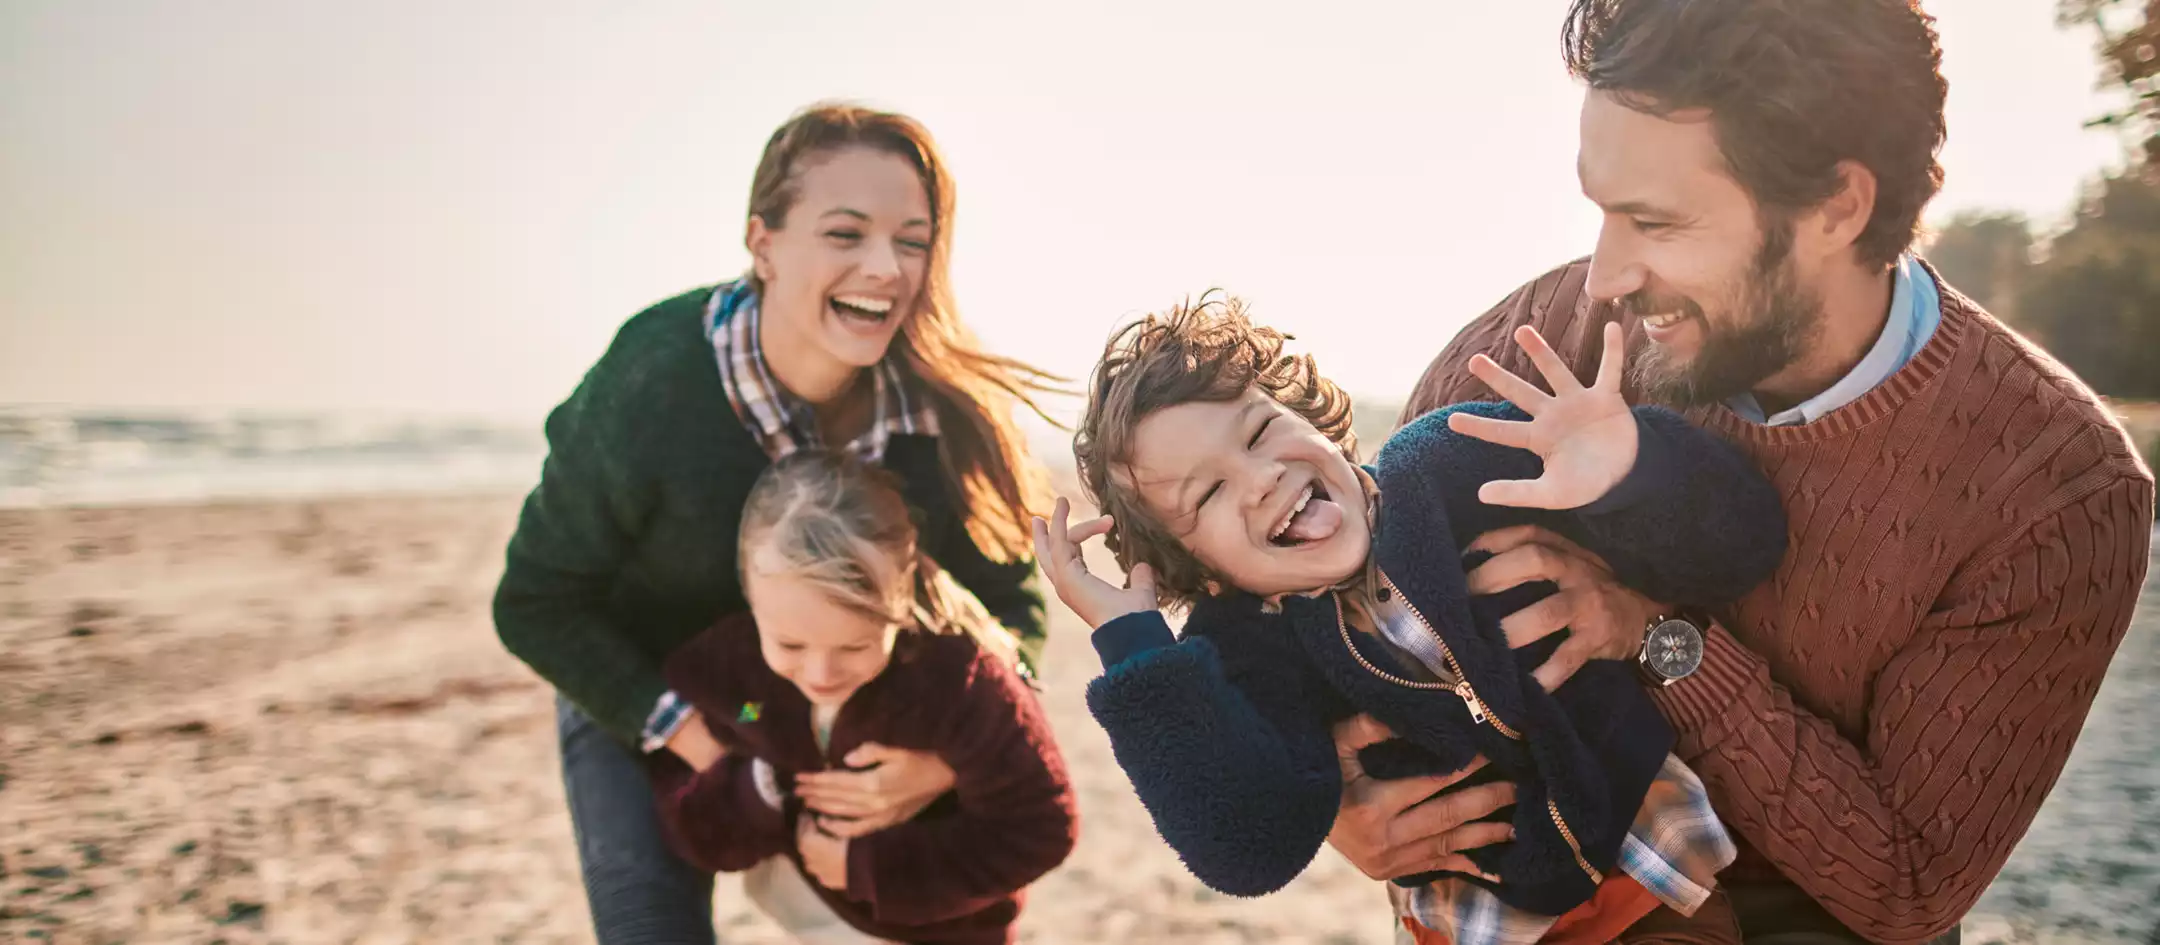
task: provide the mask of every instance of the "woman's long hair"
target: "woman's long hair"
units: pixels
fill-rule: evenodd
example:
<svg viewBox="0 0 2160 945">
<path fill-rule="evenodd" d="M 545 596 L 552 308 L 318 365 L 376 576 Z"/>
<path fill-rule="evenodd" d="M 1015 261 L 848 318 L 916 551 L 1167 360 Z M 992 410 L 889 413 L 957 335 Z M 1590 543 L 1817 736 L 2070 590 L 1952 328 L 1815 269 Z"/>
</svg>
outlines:
<svg viewBox="0 0 2160 945">
<path fill-rule="evenodd" d="M 738 568 L 758 567 L 765 576 L 789 576 L 814 583 L 836 604 L 869 617 L 930 634 L 964 634 L 1009 666 L 1017 666 L 1018 642 L 970 594 L 919 550 L 917 530 L 893 475 L 840 452 L 811 449 L 788 454 L 763 473 L 749 493 L 739 534 Z"/>
<path fill-rule="evenodd" d="M 903 157 L 916 166 L 932 209 L 933 236 L 921 294 L 894 343 L 906 367 L 929 388 L 940 425 L 940 455 L 971 539 L 993 561 L 1025 560 L 1031 552 L 1030 517 L 1049 508 L 1048 478 L 1031 457 L 1012 411 L 1021 404 L 1047 419 L 1034 395 L 1060 391 L 1058 378 L 1022 362 L 985 352 L 958 316 L 949 274 L 955 201 L 953 181 L 928 130 L 908 116 L 839 103 L 823 103 L 797 113 L 770 136 L 753 180 L 748 212 L 771 229 L 781 229 L 797 196 L 799 174 L 807 158 L 850 147 L 866 147 Z M 763 291 L 754 272 L 746 278 Z"/>
</svg>

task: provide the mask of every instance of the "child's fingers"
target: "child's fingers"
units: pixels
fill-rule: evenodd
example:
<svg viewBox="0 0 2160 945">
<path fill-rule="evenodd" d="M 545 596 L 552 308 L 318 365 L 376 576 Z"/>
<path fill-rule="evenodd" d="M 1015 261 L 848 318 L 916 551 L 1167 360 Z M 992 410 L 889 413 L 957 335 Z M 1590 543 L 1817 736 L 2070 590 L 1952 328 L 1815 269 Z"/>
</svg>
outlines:
<svg viewBox="0 0 2160 945">
<path fill-rule="evenodd" d="M 1037 561 L 1047 563 L 1053 561 L 1053 549 L 1048 532 L 1048 524 L 1041 516 L 1033 516 L 1031 522 L 1032 539 Z"/>
<path fill-rule="evenodd" d="M 1065 500 L 1059 499 L 1055 513 L 1056 521 L 1046 522 L 1038 516 L 1033 521 L 1033 539 L 1038 561 L 1042 563 L 1053 583 L 1064 583 L 1085 574 L 1085 569 L 1078 546 L 1070 539 L 1064 520 L 1066 511 Z"/>
<path fill-rule="evenodd" d="M 1516 329 L 1515 340 L 1531 359 L 1556 395 L 1573 390 L 1580 390 L 1582 386 L 1572 372 L 1536 329 L 1526 325 Z"/>
<path fill-rule="evenodd" d="M 1114 518 L 1108 515 L 1101 515 L 1072 527 L 1068 535 L 1070 541 L 1077 546 L 1093 538 L 1107 534 L 1114 528 Z"/>
<path fill-rule="evenodd" d="M 1053 518 L 1050 524 L 1052 533 L 1058 536 L 1064 536 L 1069 534 L 1069 524 L 1070 504 L 1067 499 L 1060 497 L 1055 500 L 1053 511 Z"/>
<path fill-rule="evenodd" d="M 1495 393 L 1534 416 L 1542 412 L 1553 398 L 1541 389 L 1501 366 L 1487 356 L 1480 354 L 1472 357 L 1469 366 L 1470 372 L 1493 389 Z"/>
<path fill-rule="evenodd" d="M 1074 573 L 1076 555 L 1070 549 L 1069 544 L 1058 540 L 1060 536 L 1054 535 L 1045 521 L 1036 516 L 1033 523 L 1033 542 L 1037 560 L 1053 587 L 1057 588 L 1062 597 L 1078 578 Z"/>
<path fill-rule="evenodd" d="M 1625 336 L 1619 322 L 1608 322 L 1604 327 L 1604 342 L 1599 368 L 1594 387 L 1602 391 L 1616 392 L 1620 389 L 1625 360 Z"/>
<path fill-rule="evenodd" d="M 1448 417 L 1449 428 L 1458 433 L 1496 444 L 1524 449 L 1533 449 L 1532 423 L 1517 421 L 1508 421 L 1458 411 Z"/>
<path fill-rule="evenodd" d="M 1496 480 L 1485 483 L 1479 490 L 1479 500 L 1489 505 L 1541 509 L 1567 509 L 1575 505 L 1559 494 L 1555 484 L 1544 479 L 1532 480 Z"/>
<path fill-rule="evenodd" d="M 1134 590 L 1146 590 L 1152 595 L 1155 586 L 1154 577 L 1151 566 L 1143 562 L 1134 565 L 1127 575 L 1127 588 Z"/>
</svg>

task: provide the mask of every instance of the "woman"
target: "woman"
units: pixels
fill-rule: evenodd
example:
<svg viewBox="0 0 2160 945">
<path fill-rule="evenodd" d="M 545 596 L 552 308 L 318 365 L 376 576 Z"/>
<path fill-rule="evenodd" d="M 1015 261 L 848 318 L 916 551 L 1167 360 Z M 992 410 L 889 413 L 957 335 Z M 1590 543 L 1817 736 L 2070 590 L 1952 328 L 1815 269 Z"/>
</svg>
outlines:
<svg viewBox="0 0 2160 945">
<path fill-rule="evenodd" d="M 665 846 L 640 754 L 668 750 L 699 771 L 722 755 L 708 727 L 661 678 L 662 659 L 721 615 L 746 609 L 734 555 L 744 501 L 758 476 L 775 458 L 812 445 L 846 450 L 897 475 L 922 525 L 923 549 L 1020 638 L 1031 662 L 1042 635 L 1042 602 L 1028 554 L 1030 510 L 1044 507 L 1045 482 L 1010 414 L 1049 379 L 1029 366 L 982 352 L 957 317 L 947 273 L 954 202 L 953 184 L 926 129 L 903 115 L 823 104 L 796 115 L 771 136 L 753 180 L 745 240 L 753 269 L 739 280 L 685 293 L 635 315 L 546 426 L 551 451 L 513 537 L 493 610 L 504 644 L 556 687 L 565 786 L 599 943 L 712 942 L 709 875 L 680 861 Z M 954 775 L 936 756 L 868 744 L 844 759 L 855 770 L 806 777 L 796 790 L 811 809 L 875 828 L 905 821 L 952 786 Z"/>
</svg>

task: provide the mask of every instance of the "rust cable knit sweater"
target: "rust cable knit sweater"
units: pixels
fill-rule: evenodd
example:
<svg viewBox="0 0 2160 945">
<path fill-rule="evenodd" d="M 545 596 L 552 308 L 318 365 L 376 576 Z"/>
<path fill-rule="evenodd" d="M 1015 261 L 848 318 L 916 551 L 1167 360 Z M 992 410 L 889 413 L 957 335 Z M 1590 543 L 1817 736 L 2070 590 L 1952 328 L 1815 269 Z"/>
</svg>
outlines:
<svg viewBox="0 0 2160 945">
<path fill-rule="evenodd" d="M 2029 825 L 2064 764 L 2140 595 L 2153 527 L 2154 482 L 2094 394 L 2059 364 L 1944 285 L 1941 325 L 1912 361 L 1868 395 L 1808 425 L 1772 428 L 1750 423 L 1721 407 L 1698 410 L 1690 418 L 1739 444 L 1777 484 L 1786 502 L 1791 548 L 1777 575 L 1710 626 L 1705 661 L 1696 675 L 1654 695 L 1680 735 L 1676 753 L 1704 778 L 1718 812 L 1743 840 L 1742 856 L 1727 878 L 1748 882 L 1788 877 L 1859 935 L 1881 942 L 1922 942 L 1953 926 L 1976 902 Z M 1579 260 L 1536 279 L 1464 329 L 1429 368 L 1406 409 L 1405 420 L 1445 404 L 1494 396 L 1464 368 L 1471 355 L 1484 352 L 1524 377 L 1537 376 L 1508 336 L 1518 324 L 1536 326 L 1587 382 L 1595 372 L 1600 324 L 1620 315 L 1582 291 L 1588 262 Z M 1631 351 L 1644 344 L 1639 324 L 1628 324 Z"/>
</svg>

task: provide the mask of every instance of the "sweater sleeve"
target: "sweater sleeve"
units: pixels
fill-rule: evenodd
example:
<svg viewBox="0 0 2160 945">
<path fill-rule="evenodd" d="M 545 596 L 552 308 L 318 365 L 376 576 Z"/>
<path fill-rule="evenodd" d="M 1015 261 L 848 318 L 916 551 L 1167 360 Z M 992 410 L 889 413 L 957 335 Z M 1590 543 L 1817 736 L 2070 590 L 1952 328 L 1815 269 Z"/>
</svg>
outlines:
<svg viewBox="0 0 2160 945">
<path fill-rule="evenodd" d="M 615 578 L 636 545 L 642 524 L 656 508 L 658 489 L 629 432 L 638 427 L 640 373 L 622 336 L 546 423 L 548 453 L 538 485 L 527 499 L 507 551 L 505 570 L 492 604 L 498 633 L 505 646 L 620 741 L 635 745 L 646 718 L 665 689 L 657 661 L 637 647 L 617 624 L 608 606 Z"/>
<path fill-rule="evenodd" d="M 1254 897 L 1281 889 L 1303 871 L 1325 842 L 1340 803 L 1341 777 L 1332 739 L 1316 706 L 1264 715 L 1252 696 L 1262 689 L 1293 709 L 1300 703 L 1294 680 L 1272 679 L 1245 689 L 1229 671 L 1214 641 L 1194 634 L 1176 642 L 1160 612 L 1148 611 L 1125 616 L 1099 627 L 1094 639 L 1107 667 L 1087 689 L 1088 708 L 1109 736 L 1114 754 L 1163 837 L 1197 878 L 1218 892 Z M 1305 665 L 1300 654 L 1278 654 L 1269 670 L 1279 676 Z"/>
<path fill-rule="evenodd" d="M 1447 509 L 1460 539 L 1507 525 L 1527 522 L 1554 528 L 1605 560 L 1623 583 L 1658 601 L 1703 605 L 1735 600 L 1776 571 L 1786 548 L 1787 530 L 1780 497 L 1773 484 L 1737 449 L 1661 407 L 1634 407 L 1639 444 L 1634 465 L 1613 489 L 1584 508 L 1558 512 L 1487 505 L 1477 498 L 1477 488 L 1490 479 L 1533 479 L 1544 472 L 1539 456 L 1529 450 L 1496 444 L 1452 431 L 1447 420 L 1456 412 L 1515 422 L 1531 419 L 1519 407 L 1502 401 L 1454 404 L 1412 422 L 1391 439 L 1378 458 L 1384 480 L 1410 481 L 1412 471 L 1427 491 L 1407 498 Z"/>
<path fill-rule="evenodd" d="M 1635 467 L 1611 492 L 1572 515 L 1585 533 L 1585 546 L 1604 558 L 1624 584 L 1667 604 L 1706 606 L 1734 601 L 1774 574 L 1788 547 L 1788 528 L 1780 496 L 1774 485 L 1736 448 L 1671 411 L 1655 407 L 1635 407 L 1640 442 Z"/>
<path fill-rule="evenodd" d="M 696 772 L 670 754 L 659 753 L 651 761 L 657 812 L 671 845 L 689 862 L 711 872 L 743 871 L 768 858 L 788 853 L 795 846 L 790 816 L 768 801 L 757 787 L 757 760 L 747 755 L 733 752 L 703 772 Z"/>
<path fill-rule="evenodd" d="M 938 752 L 955 772 L 956 813 L 912 820 L 849 842 L 847 851 L 848 897 L 868 903 L 880 923 L 918 926 L 970 914 L 1023 888 L 1065 860 L 1077 840 L 1077 812 L 1074 791 L 1041 706 L 1017 675 L 986 659 L 980 659 L 960 696 L 952 732 Z"/>
<path fill-rule="evenodd" d="M 1864 741 L 1856 743 L 1799 703 L 1771 677 L 1766 664 L 1721 627 L 1712 627 L 1702 667 L 1691 678 L 1652 694 L 1682 736 L 1676 751 L 1706 782 L 1723 819 L 1841 921 L 1873 942 L 1922 942 L 1951 927 L 1975 904 L 2021 838 L 2063 767 L 2117 646 L 2126 632 L 2148 564 L 2153 495 L 2150 481 L 2128 477 L 2035 522 L 2002 551 L 1967 568 L 1871 687 Z"/>
</svg>

